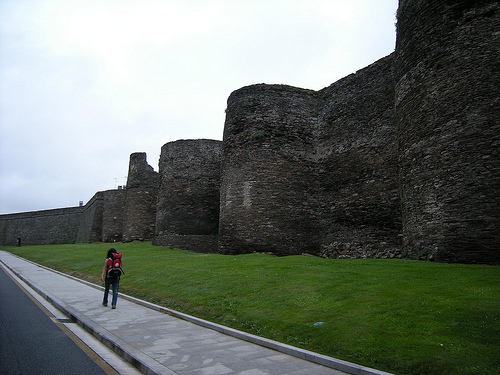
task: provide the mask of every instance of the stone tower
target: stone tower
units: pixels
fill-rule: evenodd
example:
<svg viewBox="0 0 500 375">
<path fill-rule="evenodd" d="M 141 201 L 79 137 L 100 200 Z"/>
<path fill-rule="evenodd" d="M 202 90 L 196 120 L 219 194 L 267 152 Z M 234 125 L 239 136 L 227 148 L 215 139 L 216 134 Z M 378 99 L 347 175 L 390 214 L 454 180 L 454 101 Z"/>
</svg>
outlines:
<svg viewBox="0 0 500 375">
<path fill-rule="evenodd" d="M 160 181 L 160 190 L 157 208 L 156 225 L 156 237 L 153 244 L 174 247 L 178 247 L 189 250 L 204 252 L 217 252 L 217 237 L 219 225 L 219 199 L 221 141 L 202 139 L 196 140 L 183 140 L 167 143 L 162 147 L 159 165 Z"/>
<path fill-rule="evenodd" d="M 396 78 L 396 119 L 399 136 L 399 150 L 404 248 L 410 257 L 420 259 L 433 259 L 445 262 L 500 262 L 500 112 L 500 37 L 500 6 L 497 0 L 456 1 L 446 0 L 418 1 L 400 0 L 398 14 L 395 74 Z"/>
<path fill-rule="evenodd" d="M 146 161 L 146 153 L 131 153 L 125 196 L 123 215 L 123 234 L 122 241 L 126 242 L 137 240 L 145 241 L 150 240 L 154 237 L 155 230 L 156 207 L 158 192 L 158 185 L 159 181 L 158 174 Z"/>
<path fill-rule="evenodd" d="M 314 205 L 310 192 L 316 182 L 314 155 L 318 108 L 318 101 L 314 91 L 281 85 L 255 85 L 242 88 L 232 93 L 228 99 L 223 141 L 219 243 L 219 251 L 223 253 L 270 252 L 280 255 L 308 253 L 319 254 L 318 222 L 315 216 Z"/>
<path fill-rule="evenodd" d="M 329 257 L 392 257 L 400 255 L 401 229 L 397 158 L 397 134 L 393 119 L 394 99 L 393 54 L 319 91 L 308 90 L 282 85 L 254 85 L 237 90 L 229 96 L 223 144 L 219 249 L 222 253 L 269 252 L 279 255 L 308 253 Z"/>
</svg>

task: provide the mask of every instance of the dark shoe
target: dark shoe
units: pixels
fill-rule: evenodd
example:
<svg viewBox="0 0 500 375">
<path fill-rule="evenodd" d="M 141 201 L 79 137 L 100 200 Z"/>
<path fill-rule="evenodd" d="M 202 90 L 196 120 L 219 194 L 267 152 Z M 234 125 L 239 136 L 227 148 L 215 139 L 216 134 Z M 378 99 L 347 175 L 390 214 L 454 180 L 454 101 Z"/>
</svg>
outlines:
<svg viewBox="0 0 500 375">
<path fill-rule="evenodd" d="M 108 303 L 104 302 L 101 304 L 106 307 L 108 305 L 106 304 Z"/>
<path fill-rule="evenodd" d="M 116 309 L 116 305 L 112 305 L 112 309 Z"/>
</svg>

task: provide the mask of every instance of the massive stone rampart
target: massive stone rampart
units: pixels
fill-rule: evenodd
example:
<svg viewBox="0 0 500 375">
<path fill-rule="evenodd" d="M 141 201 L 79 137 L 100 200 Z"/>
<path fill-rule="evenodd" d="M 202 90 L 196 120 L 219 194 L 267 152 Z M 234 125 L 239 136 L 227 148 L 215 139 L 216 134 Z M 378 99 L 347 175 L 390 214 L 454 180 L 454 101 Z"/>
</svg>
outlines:
<svg viewBox="0 0 500 375">
<path fill-rule="evenodd" d="M 25 245 L 74 243 L 87 242 L 113 242 L 121 239 L 122 235 L 121 220 L 123 208 L 122 200 L 124 189 L 98 192 L 83 206 L 46 210 L 0 215 L 0 244 L 12 246 L 20 244 Z"/>
<path fill-rule="evenodd" d="M 317 188 L 313 191 L 321 224 L 321 255 L 328 257 L 392 257 L 399 256 L 401 252 L 401 216 L 398 179 L 397 142 L 397 132 L 393 117 L 394 111 L 394 97 L 393 54 L 388 56 L 318 92 L 324 100 L 318 118 L 320 133 L 316 148 L 316 152 L 319 172 Z"/>
<path fill-rule="evenodd" d="M 18 240 L 23 245 L 46 244 L 76 243 L 79 232 L 83 207 L 66 208 L 1 215 L 0 216 L 0 244 L 13 246 L 18 244 Z"/>
<path fill-rule="evenodd" d="M 77 239 L 76 242 L 92 242 L 101 241 L 102 237 L 103 213 L 103 200 L 104 196 L 103 192 L 97 192 L 82 209 Z"/>
<path fill-rule="evenodd" d="M 394 100 L 393 54 L 318 92 L 282 85 L 257 85 L 245 87 L 232 93 L 228 100 L 223 145 L 219 249 L 223 253 L 263 251 L 282 255 L 308 253 L 330 257 L 395 257 L 401 253 L 401 227 L 397 159 L 397 134 L 393 118 Z"/>
<path fill-rule="evenodd" d="M 398 13 L 396 56 L 396 119 L 399 135 L 399 152 L 404 248 L 408 256 L 419 259 L 435 259 L 441 261 L 480 262 L 500 262 L 500 112 L 500 57 L 500 2 L 483 0 L 467 1 L 435 0 L 431 1 L 401 1 Z"/>
<path fill-rule="evenodd" d="M 123 237 L 124 203 L 126 192 L 121 186 L 120 189 L 104 191 L 103 196 L 102 230 L 101 239 L 97 241 L 108 242 L 115 242 L 122 241 Z"/>
<path fill-rule="evenodd" d="M 219 229 L 219 200 L 221 142 L 215 140 L 199 139 L 197 140 L 181 140 L 167 143 L 162 147 L 159 164 L 159 172 L 160 176 L 156 218 L 156 233 L 153 243 L 158 245 L 181 248 L 194 251 L 207 252 L 217 252 L 217 237 Z"/>
<path fill-rule="evenodd" d="M 124 199 L 123 220 L 123 230 L 122 241 L 147 240 L 152 240 L 155 234 L 155 229 L 156 207 L 158 195 L 159 174 L 146 162 L 146 153 L 140 152 L 131 154 L 130 159 L 126 190 Z"/>
<path fill-rule="evenodd" d="M 222 253 L 236 253 L 262 251 L 283 255 L 288 254 L 319 253 L 318 227 L 310 192 L 316 178 L 314 158 L 310 160 L 316 145 L 316 132 L 314 128 L 319 107 L 316 92 L 283 85 L 256 85 L 239 89 L 229 96 L 224 132 L 222 164 L 219 248 Z"/>
<path fill-rule="evenodd" d="M 0 215 L 0 245 L 17 245 L 20 241 L 23 245 L 92 242 L 108 242 L 142 240 L 150 240 L 154 237 L 158 188 L 158 174 L 146 163 L 146 153 L 133 153 L 130 158 L 128 182 L 131 189 L 121 187 L 117 189 L 97 192 L 84 206 L 12 214 Z"/>
<path fill-rule="evenodd" d="M 203 140 L 185 140 L 167 143 L 162 148 L 158 174 L 148 165 L 144 153 L 131 154 L 127 190 L 99 192 L 84 207 L 0 216 L 1 243 L 14 245 L 18 237 L 25 243 L 55 243 L 81 241 L 152 240 L 156 244 L 201 251 L 218 251 L 224 254 L 267 252 L 279 255 L 308 253 L 332 258 L 401 257 L 449 262 L 500 263 L 500 74 L 500 3 L 492 0 L 437 0 L 433 1 L 401 0 L 398 12 L 396 49 L 394 53 L 319 91 L 315 91 L 282 85 L 253 85 L 236 90 L 229 96 L 223 141 Z"/>
</svg>

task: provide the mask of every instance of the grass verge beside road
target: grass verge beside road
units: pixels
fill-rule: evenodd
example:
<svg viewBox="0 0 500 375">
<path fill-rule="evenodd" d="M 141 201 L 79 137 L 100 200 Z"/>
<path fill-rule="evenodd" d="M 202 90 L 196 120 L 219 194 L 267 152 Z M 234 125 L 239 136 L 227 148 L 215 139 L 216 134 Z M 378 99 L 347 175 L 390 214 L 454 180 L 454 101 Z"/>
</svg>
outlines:
<svg viewBox="0 0 500 375">
<path fill-rule="evenodd" d="M 300 256 L 278 257 L 260 254 L 230 256 L 213 254 L 201 254 L 153 246 L 149 243 L 110 244 L 98 243 L 88 244 L 6 247 L 2 249 L 68 274 L 99 284 L 106 251 L 112 246 L 122 253 L 125 273 L 120 284 L 121 292 L 198 317 L 291 345 L 396 374 L 500 374 L 500 266 L 447 264 L 400 260 L 339 260 Z"/>
</svg>

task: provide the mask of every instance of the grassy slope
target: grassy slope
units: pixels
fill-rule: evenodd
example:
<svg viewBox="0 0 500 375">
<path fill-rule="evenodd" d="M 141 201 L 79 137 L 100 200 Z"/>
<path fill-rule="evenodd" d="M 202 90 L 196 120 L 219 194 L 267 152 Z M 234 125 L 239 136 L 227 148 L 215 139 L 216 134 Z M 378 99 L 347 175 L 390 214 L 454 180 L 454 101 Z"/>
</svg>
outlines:
<svg viewBox="0 0 500 375">
<path fill-rule="evenodd" d="M 231 256 L 200 254 L 151 246 L 148 242 L 114 245 L 123 254 L 125 274 L 120 285 L 121 291 L 189 314 L 296 346 L 360 364 L 399 374 L 500 374 L 500 266 L 443 264 L 398 260 L 337 260 L 298 256 L 280 258 L 261 254 Z M 79 244 L 73 245 L 30 246 L 18 248 L 11 247 L 6 250 L 64 272 L 98 283 L 109 244 Z M 325 323 L 314 327 L 315 322 Z"/>
</svg>

